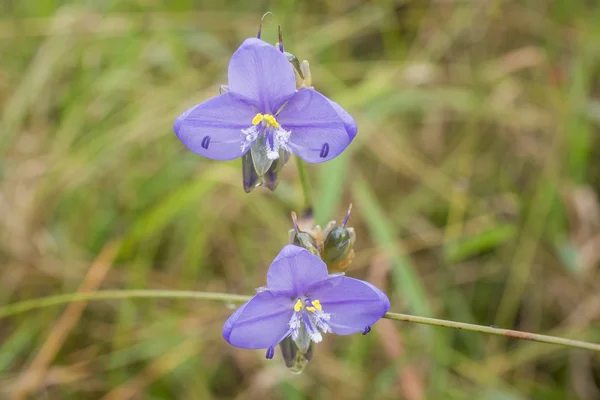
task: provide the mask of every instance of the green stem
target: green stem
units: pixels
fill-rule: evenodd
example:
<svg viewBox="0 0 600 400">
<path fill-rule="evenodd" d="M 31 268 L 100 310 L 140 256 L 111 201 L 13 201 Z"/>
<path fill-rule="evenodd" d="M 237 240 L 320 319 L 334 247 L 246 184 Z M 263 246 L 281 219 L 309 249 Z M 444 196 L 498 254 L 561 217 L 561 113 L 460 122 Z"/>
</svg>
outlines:
<svg viewBox="0 0 600 400">
<path fill-rule="evenodd" d="M 569 339 L 526 332 L 521 331 L 504 329 L 492 327 L 452 321 L 394 313 L 387 312 L 384 317 L 388 319 L 413 323 L 463 330 L 513 338 L 538 342 L 558 345 L 595 351 L 600 352 L 600 344 L 593 343 Z"/>
<path fill-rule="evenodd" d="M 187 299 L 208 300 L 228 302 L 244 302 L 249 300 L 252 296 L 237 295 L 222 293 L 201 292 L 193 291 L 155 290 L 104 290 L 102 291 L 74 293 L 32 299 L 0 307 L 0 319 L 6 317 L 37 309 L 74 302 L 106 300 L 117 300 L 142 298 L 167 299 Z"/>
<path fill-rule="evenodd" d="M 189 291 L 163 290 L 106 290 L 93 292 L 65 294 L 27 300 L 0 307 L 0 318 L 3 318 L 29 311 L 73 302 L 107 300 L 116 300 L 141 298 L 166 299 L 186 299 L 207 300 L 227 302 L 244 302 L 249 300 L 251 296 L 220 293 Z M 395 313 L 386 313 L 383 317 L 392 320 L 463 330 L 508 337 L 589 350 L 600 352 L 600 344 L 562 338 L 525 332 L 438 319 Z"/>
<path fill-rule="evenodd" d="M 302 216 L 305 216 L 307 214 L 312 214 L 313 210 L 312 205 L 312 199 L 310 189 L 310 185 L 308 175 L 303 161 L 300 157 L 296 156 L 296 161 L 300 179 L 301 185 L 303 190 L 304 204 L 304 211 Z"/>
</svg>

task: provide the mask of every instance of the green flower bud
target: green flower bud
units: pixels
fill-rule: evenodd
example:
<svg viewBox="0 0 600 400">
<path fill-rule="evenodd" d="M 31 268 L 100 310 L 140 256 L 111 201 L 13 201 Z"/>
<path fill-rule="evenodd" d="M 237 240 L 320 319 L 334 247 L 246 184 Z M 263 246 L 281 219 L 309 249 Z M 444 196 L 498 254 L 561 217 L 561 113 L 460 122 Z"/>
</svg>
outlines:
<svg viewBox="0 0 600 400">
<path fill-rule="evenodd" d="M 261 185 L 262 181 L 261 177 L 257 174 L 254 165 L 252 158 L 251 152 L 249 151 L 242 156 L 242 167 L 243 187 L 246 193 L 250 192 L 255 188 Z"/>
<path fill-rule="evenodd" d="M 267 187 L 272 191 L 274 191 L 278 185 L 281 171 L 288 161 L 290 157 L 290 153 L 283 149 L 279 149 L 279 158 L 273 161 L 272 165 L 266 173 L 264 177 L 265 182 Z"/>
<path fill-rule="evenodd" d="M 302 247 L 306 249 L 312 254 L 321 257 L 320 252 L 318 248 L 319 247 L 314 237 L 310 233 L 302 231 L 300 229 L 298 226 L 296 213 L 292 211 L 291 216 L 294 227 L 295 228 L 289 231 L 289 239 L 291 244 Z"/>
<path fill-rule="evenodd" d="M 283 149 L 279 149 L 279 158 L 275 160 L 269 159 L 266 154 L 265 149 L 261 142 L 257 141 L 248 152 L 242 156 L 242 168 L 243 184 L 244 190 L 248 193 L 258 186 L 267 185 L 265 186 L 273 192 L 278 185 L 281 171 L 288 161 L 290 157 L 290 153 Z"/>
<path fill-rule="evenodd" d="M 294 54 L 288 52 L 284 52 L 284 54 L 290 63 L 293 67 L 296 80 L 296 84 L 297 88 L 308 87 L 312 87 L 312 80 L 308 60 L 303 60 L 301 64 Z"/>
<path fill-rule="evenodd" d="M 322 258 L 327 265 L 330 273 L 337 272 L 344 272 L 352 261 L 354 254 L 353 248 L 356 238 L 354 229 L 346 227 L 351 211 L 353 205 L 350 205 L 346 216 L 341 226 L 335 226 L 335 222 L 329 224 L 324 233 L 326 237 L 323 245 Z"/>
<path fill-rule="evenodd" d="M 280 347 L 282 355 L 286 365 L 292 372 L 296 374 L 300 374 L 304 369 L 307 363 L 311 360 L 312 356 L 312 341 L 309 345 L 305 352 L 300 350 L 297 345 L 292 339 L 290 335 L 280 343 Z"/>
</svg>

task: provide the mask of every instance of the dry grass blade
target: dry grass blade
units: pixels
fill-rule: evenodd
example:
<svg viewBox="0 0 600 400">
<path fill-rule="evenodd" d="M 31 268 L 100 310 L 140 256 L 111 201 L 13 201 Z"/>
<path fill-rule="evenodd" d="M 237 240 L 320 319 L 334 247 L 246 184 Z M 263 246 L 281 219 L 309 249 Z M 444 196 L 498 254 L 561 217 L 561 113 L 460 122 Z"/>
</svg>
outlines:
<svg viewBox="0 0 600 400">
<path fill-rule="evenodd" d="M 77 324 L 87 305 L 86 301 L 70 303 L 52 328 L 47 338 L 26 370 L 21 375 L 15 385 L 11 399 L 18 400 L 24 399 L 32 392 L 39 390 L 44 383 L 44 378 L 49 366 L 67 339 L 70 332 Z M 90 267 L 77 292 L 86 293 L 95 291 L 105 279 L 120 248 L 121 242 L 117 240 L 107 244 Z"/>
</svg>

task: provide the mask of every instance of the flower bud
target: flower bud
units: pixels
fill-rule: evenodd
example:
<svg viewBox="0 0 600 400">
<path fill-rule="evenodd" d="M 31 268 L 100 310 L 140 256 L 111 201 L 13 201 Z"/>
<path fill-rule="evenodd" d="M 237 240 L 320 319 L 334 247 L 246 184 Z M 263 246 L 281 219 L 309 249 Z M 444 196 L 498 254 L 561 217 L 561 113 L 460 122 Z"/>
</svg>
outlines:
<svg viewBox="0 0 600 400">
<path fill-rule="evenodd" d="M 257 187 L 265 184 L 268 189 L 274 191 L 278 185 L 281 171 L 288 161 L 291 154 L 287 151 L 283 149 L 279 149 L 279 158 L 273 160 L 269 159 L 264 150 L 264 137 L 261 142 L 260 140 L 246 153 L 242 157 L 242 166 L 243 184 L 244 190 L 248 193 Z"/>
<path fill-rule="evenodd" d="M 251 191 L 262 184 L 262 180 L 260 176 L 256 172 L 252 158 L 251 152 L 250 151 L 242 156 L 242 167 L 243 187 L 246 193 L 252 192 Z"/>
<path fill-rule="evenodd" d="M 292 372 L 296 374 L 300 374 L 304 369 L 307 363 L 311 360 L 312 356 L 312 341 L 309 345 L 306 351 L 300 350 L 297 345 L 290 336 L 289 336 L 280 343 L 280 347 L 282 354 L 284 360 L 286 365 L 290 370 Z"/>
<path fill-rule="evenodd" d="M 293 67 L 296 80 L 296 85 L 298 89 L 304 87 L 312 87 L 312 82 L 308 60 L 303 60 L 301 64 L 294 54 L 288 52 L 284 52 L 284 54 L 290 63 Z"/>
<path fill-rule="evenodd" d="M 354 254 L 353 248 L 356 238 L 355 232 L 353 228 L 347 228 L 346 225 L 348 221 L 352 207 L 351 204 L 345 218 L 341 226 L 335 226 L 335 223 L 330 223 L 324 232 L 325 238 L 321 255 L 323 260 L 327 264 L 329 273 L 341 272 L 345 272 L 352 261 Z"/>
<path fill-rule="evenodd" d="M 289 231 L 289 240 L 291 244 L 307 249 L 311 254 L 321 257 L 318 244 L 314 237 L 308 232 L 301 231 L 298 226 L 296 213 L 292 211 L 291 215 L 294 227 L 295 228 Z"/>
<path fill-rule="evenodd" d="M 265 182 L 267 187 L 272 191 L 274 191 L 278 185 L 281 171 L 287 163 L 289 159 L 291 154 L 283 149 L 279 149 L 279 158 L 273 161 L 272 165 L 266 173 L 264 177 Z"/>
</svg>

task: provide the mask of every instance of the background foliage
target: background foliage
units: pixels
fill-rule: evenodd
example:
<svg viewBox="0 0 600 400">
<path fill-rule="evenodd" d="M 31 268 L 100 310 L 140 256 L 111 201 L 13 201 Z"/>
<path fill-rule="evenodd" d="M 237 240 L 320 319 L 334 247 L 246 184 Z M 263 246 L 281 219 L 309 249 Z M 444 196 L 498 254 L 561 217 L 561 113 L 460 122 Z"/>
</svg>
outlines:
<svg viewBox="0 0 600 400">
<path fill-rule="evenodd" d="M 302 195 L 293 162 L 285 169 L 283 182 L 274 194 L 260 188 L 249 196 L 242 191 L 240 162 L 215 163 L 186 151 L 171 131 L 174 118 L 190 106 L 215 95 L 225 78 L 229 56 L 244 38 L 255 34 L 260 16 L 269 9 L 275 16 L 264 25 L 263 38 L 275 43 L 277 22 L 283 25 L 286 48 L 311 64 L 315 87 L 350 110 L 359 124 L 359 135 L 345 155 L 329 163 L 310 167 L 318 223 L 342 218 L 350 200 L 355 204 L 351 224 L 358 230 L 357 256 L 348 274 L 370 280 L 387 291 L 395 311 L 600 341 L 598 262 L 600 258 L 599 151 L 597 135 L 600 118 L 600 8 L 594 1 L 576 0 L 353 0 L 289 1 L 129 0 L 117 1 L 3 0 L 0 4 L 0 305 L 28 298 L 81 290 L 161 288 L 202 290 L 249 294 L 263 283 L 267 267 L 287 239 L 291 210 L 300 211 Z M 326 337 L 304 374 L 295 377 L 285 369 L 278 353 L 269 363 L 262 352 L 233 349 L 221 339 L 221 326 L 233 307 L 199 301 L 136 300 L 94 302 L 84 306 L 50 308 L 0 320 L 0 397 L 46 399 L 398 399 L 600 399 L 600 368 L 595 354 L 471 333 L 380 321 L 369 336 Z"/>
</svg>

